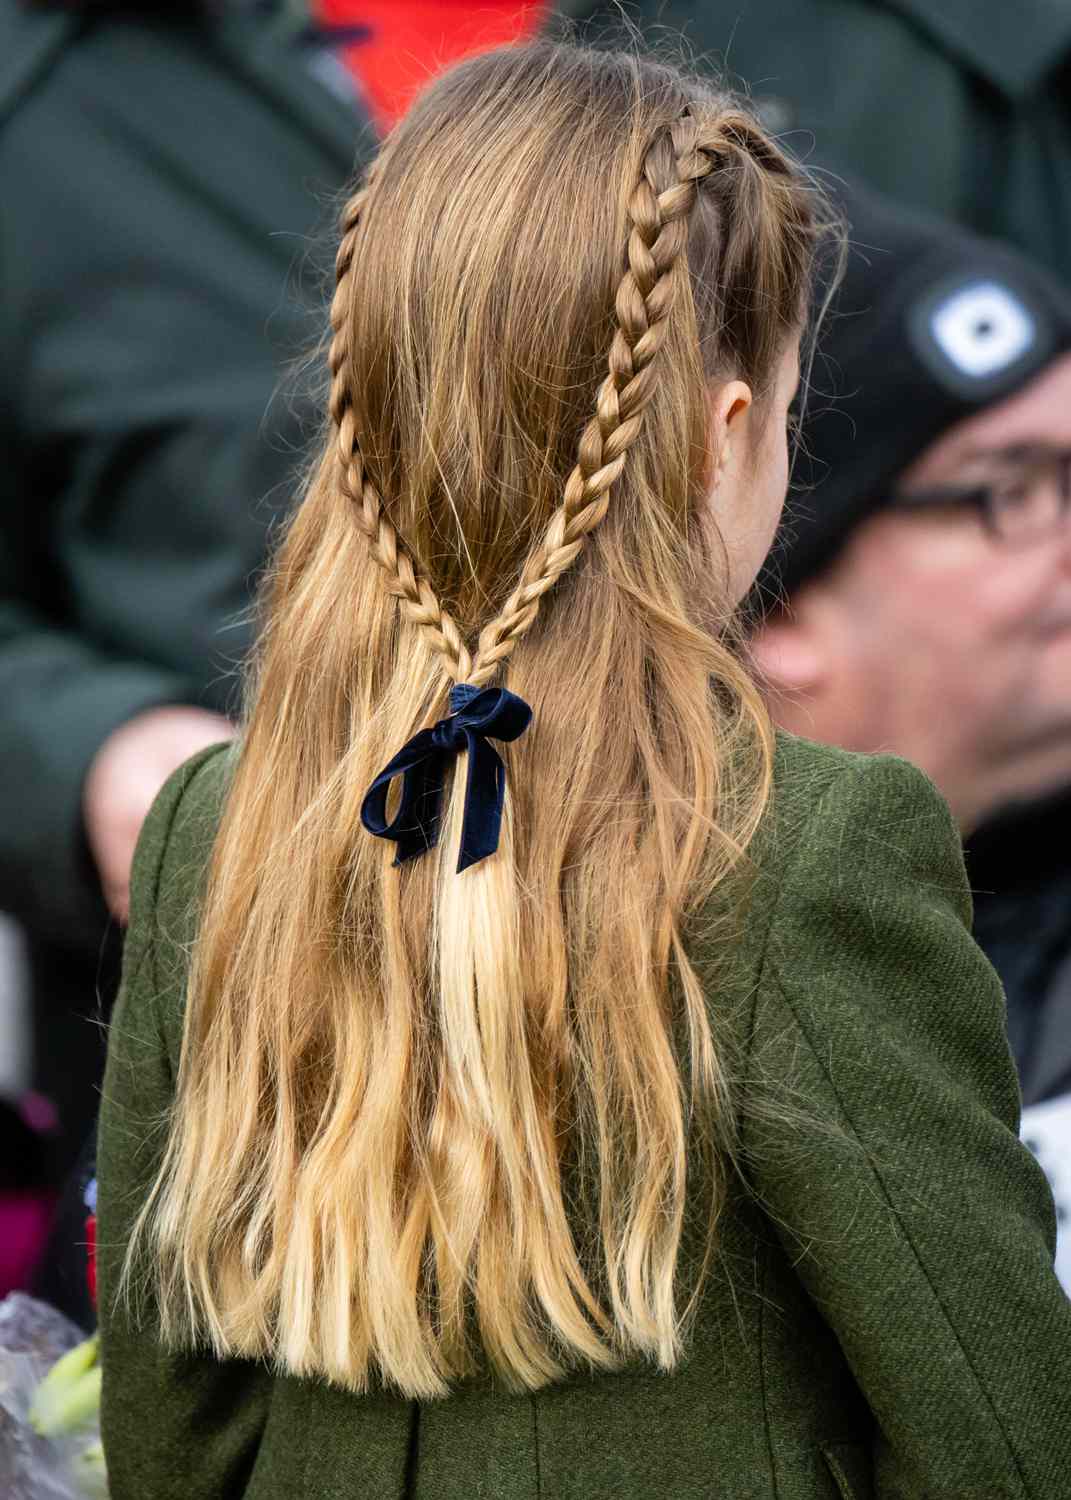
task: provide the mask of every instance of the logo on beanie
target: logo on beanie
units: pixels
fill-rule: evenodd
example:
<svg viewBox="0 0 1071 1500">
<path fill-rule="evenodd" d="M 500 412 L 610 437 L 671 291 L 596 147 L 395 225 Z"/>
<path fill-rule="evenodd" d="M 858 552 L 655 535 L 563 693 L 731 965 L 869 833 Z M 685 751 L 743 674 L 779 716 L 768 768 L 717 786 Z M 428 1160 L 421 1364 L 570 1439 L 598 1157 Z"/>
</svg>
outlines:
<svg viewBox="0 0 1071 1500">
<path fill-rule="evenodd" d="M 1024 304 L 1009 288 L 994 281 L 984 281 L 967 286 L 950 296 L 931 313 L 931 328 L 934 339 L 945 354 L 964 374 L 974 378 L 987 378 L 1018 360 L 1034 343 L 1036 332 L 1035 320 Z"/>
<path fill-rule="evenodd" d="M 1001 393 L 1045 361 L 1052 342 L 1052 331 L 1036 301 L 1025 296 L 1003 276 L 960 275 L 952 281 L 944 281 L 917 304 L 910 319 L 914 348 L 931 375 L 946 389 L 973 404 Z"/>
</svg>

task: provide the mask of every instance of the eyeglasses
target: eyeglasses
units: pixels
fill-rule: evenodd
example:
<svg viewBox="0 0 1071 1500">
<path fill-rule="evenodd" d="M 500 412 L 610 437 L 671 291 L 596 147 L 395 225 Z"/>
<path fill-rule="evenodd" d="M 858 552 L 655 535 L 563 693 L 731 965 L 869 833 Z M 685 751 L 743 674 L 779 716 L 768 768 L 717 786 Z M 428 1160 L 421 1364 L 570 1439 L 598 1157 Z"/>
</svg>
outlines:
<svg viewBox="0 0 1071 1500">
<path fill-rule="evenodd" d="M 919 510 L 935 507 L 970 506 L 977 512 L 987 532 L 1003 544 L 1026 545 L 1049 536 L 1063 526 L 1071 512 L 1071 451 L 1036 450 L 1008 462 L 1003 471 L 981 484 L 893 494 L 885 502 L 893 508 Z"/>
</svg>

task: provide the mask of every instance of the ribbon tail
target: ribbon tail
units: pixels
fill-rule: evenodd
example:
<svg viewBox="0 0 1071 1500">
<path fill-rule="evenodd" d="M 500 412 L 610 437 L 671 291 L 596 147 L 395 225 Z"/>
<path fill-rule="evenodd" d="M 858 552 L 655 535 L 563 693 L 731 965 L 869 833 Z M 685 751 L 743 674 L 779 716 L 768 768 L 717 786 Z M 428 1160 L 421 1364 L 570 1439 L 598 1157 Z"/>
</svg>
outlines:
<svg viewBox="0 0 1071 1500">
<path fill-rule="evenodd" d="M 496 851 L 499 843 L 505 788 L 505 767 L 498 753 L 488 741 L 470 733 L 467 737 L 467 759 L 466 788 L 461 840 L 457 869 L 459 873 Z"/>
<path fill-rule="evenodd" d="M 395 867 L 436 847 L 439 838 L 443 787 L 442 758 L 430 756 L 411 767 L 404 775 L 401 801 L 389 836 L 396 841 Z"/>
<path fill-rule="evenodd" d="M 376 777 L 363 801 L 361 815 L 363 826 L 375 836 L 392 840 L 396 843 L 395 866 L 426 852 L 438 841 L 443 783 L 443 756 L 432 740 L 430 731 L 425 731 L 410 741 Z M 400 803 L 392 820 L 387 821 L 387 803 L 391 784 L 399 775 L 402 779 Z"/>
</svg>

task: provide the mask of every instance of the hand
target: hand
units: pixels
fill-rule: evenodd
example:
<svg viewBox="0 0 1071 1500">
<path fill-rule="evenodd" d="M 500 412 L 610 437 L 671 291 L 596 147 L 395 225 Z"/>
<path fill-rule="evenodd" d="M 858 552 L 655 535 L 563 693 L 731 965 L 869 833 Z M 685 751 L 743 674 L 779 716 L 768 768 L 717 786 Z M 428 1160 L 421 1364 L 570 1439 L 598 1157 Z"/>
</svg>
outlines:
<svg viewBox="0 0 1071 1500">
<path fill-rule="evenodd" d="M 141 825 L 156 795 L 172 771 L 200 749 L 233 737 L 235 730 L 229 719 L 195 707 L 167 706 L 144 711 L 113 732 L 98 751 L 88 770 L 83 792 L 83 812 L 88 840 L 109 909 L 123 924 L 128 920 L 130 871 Z"/>
</svg>

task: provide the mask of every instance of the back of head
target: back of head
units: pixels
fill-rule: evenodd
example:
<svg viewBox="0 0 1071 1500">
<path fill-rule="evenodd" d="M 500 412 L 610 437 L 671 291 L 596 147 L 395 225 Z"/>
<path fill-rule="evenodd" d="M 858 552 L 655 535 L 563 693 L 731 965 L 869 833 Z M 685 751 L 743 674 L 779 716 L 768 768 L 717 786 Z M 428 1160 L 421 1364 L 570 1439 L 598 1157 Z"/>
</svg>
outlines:
<svg viewBox="0 0 1071 1500">
<path fill-rule="evenodd" d="M 810 185 L 733 100 L 656 62 L 544 42 L 473 58 L 436 81 L 391 136 L 345 210 L 332 319 L 330 421 L 321 457 L 276 563 L 248 730 L 215 851 L 190 983 L 177 1105 L 164 1167 L 138 1229 L 152 1244 L 163 1334 L 363 1388 L 374 1374 L 417 1396 L 440 1394 L 484 1357 L 513 1385 L 536 1388 L 578 1361 L 607 1369 L 638 1353 L 673 1367 L 686 1318 L 676 1277 L 690 1148 L 716 1170 L 731 1133 L 731 1108 L 702 993 L 681 939 L 684 920 L 738 861 L 763 812 L 771 773 L 769 720 L 725 636 L 732 603 L 708 502 L 710 383 L 739 375 L 761 395 L 804 315 L 815 225 Z M 535 713 L 530 731 L 504 750 L 509 782 L 498 852 L 457 874 L 466 768 L 448 789 L 439 847 L 402 865 L 359 824 L 367 786 L 407 737 L 444 716 L 450 684 L 503 680 Z"/>
</svg>

